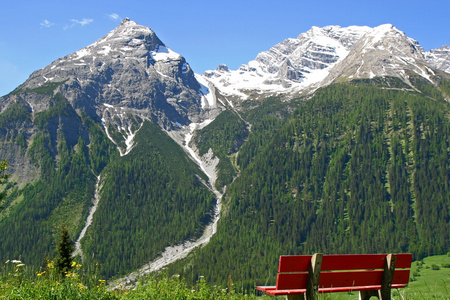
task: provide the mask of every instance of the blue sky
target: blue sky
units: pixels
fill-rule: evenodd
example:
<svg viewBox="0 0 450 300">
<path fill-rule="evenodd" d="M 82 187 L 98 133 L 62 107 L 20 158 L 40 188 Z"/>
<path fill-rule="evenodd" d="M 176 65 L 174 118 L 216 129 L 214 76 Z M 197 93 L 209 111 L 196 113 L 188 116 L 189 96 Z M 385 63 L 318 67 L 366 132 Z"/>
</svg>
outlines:
<svg viewBox="0 0 450 300">
<path fill-rule="evenodd" d="M 106 34 L 117 26 L 123 18 L 128 17 L 139 24 L 152 28 L 163 42 L 173 50 L 184 56 L 196 73 L 202 73 L 206 70 L 216 68 L 220 63 L 225 63 L 232 69 L 236 69 L 242 64 L 254 59 L 257 54 L 290 37 L 295 37 L 315 26 L 339 25 L 343 27 L 353 25 L 366 25 L 372 27 L 387 23 L 392 24 L 416 40 L 427 50 L 450 44 L 450 0 L 414 0 L 342 1 L 262 0 L 197 0 L 183 1 L 179 0 L 139 1 L 135 0 L 85 1 L 42 0 L 14 1 L 6 0 L 0 6 L 0 95 L 5 95 L 25 81 L 33 71 L 44 67 L 56 59 L 78 50 L 92 43 Z"/>
</svg>

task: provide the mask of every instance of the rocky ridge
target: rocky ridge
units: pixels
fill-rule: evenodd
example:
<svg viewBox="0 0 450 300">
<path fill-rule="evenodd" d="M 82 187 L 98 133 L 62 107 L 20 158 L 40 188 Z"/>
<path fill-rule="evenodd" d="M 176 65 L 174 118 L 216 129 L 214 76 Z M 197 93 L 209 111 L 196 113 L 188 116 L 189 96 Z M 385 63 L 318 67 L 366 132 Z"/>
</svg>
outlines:
<svg viewBox="0 0 450 300">
<path fill-rule="evenodd" d="M 150 120 L 166 131 L 181 131 L 189 129 L 189 124 L 201 122 L 213 118 L 221 112 L 221 105 L 217 103 L 215 95 L 203 78 L 196 76 L 184 57 L 167 47 L 149 27 L 138 25 L 126 17 L 116 28 L 94 43 L 71 54 L 56 60 L 49 65 L 32 73 L 27 81 L 0 101 L 0 114 L 17 104 L 30 112 L 33 118 L 39 113 L 48 110 L 54 103 L 55 96 L 59 94 L 69 103 L 72 110 L 71 115 L 52 125 L 53 139 L 57 140 L 56 131 L 62 131 L 71 146 L 76 145 L 80 133 L 88 143 L 88 135 L 77 115 L 81 111 L 102 124 L 109 139 L 115 143 L 121 155 L 126 155 L 134 146 L 134 137 L 145 120 Z M 17 157 L 20 152 L 13 143 L 3 146 L 2 152 L 11 164 L 10 171 L 17 175 L 21 183 L 36 179 L 38 172 L 23 156 Z M 23 134 L 30 142 L 38 129 L 27 123 L 30 128 L 10 128 Z"/>
<path fill-rule="evenodd" d="M 277 93 L 294 95 L 299 92 L 308 92 L 313 91 L 319 87 L 327 85 L 339 78 L 353 79 L 362 78 L 371 78 L 379 76 L 391 76 L 398 77 L 407 82 L 407 73 L 417 74 L 429 80 L 435 73 L 433 69 L 450 72 L 450 48 L 446 46 L 427 52 L 415 41 L 389 23 L 373 28 L 362 26 L 339 27 L 341 26 L 313 27 L 307 32 L 301 34 L 295 39 L 287 39 L 268 50 L 257 55 L 256 59 L 243 65 L 237 70 L 229 70 L 226 65 L 220 65 L 216 70 L 204 72 L 203 76 L 212 83 L 224 94 L 246 100 L 252 92 L 269 94 Z"/>
<path fill-rule="evenodd" d="M 405 82 L 409 83 L 408 77 L 412 74 L 419 75 L 432 82 L 431 76 L 435 75 L 434 71 L 430 68 L 425 60 L 424 53 L 425 52 L 418 42 L 408 37 L 402 32 L 390 24 L 385 24 L 375 28 L 362 37 L 352 48 L 349 54 L 331 70 L 329 74 L 321 84 L 326 85 L 340 78 L 347 79 L 352 79 L 371 78 L 383 76 L 388 76 L 401 78 Z"/>
<path fill-rule="evenodd" d="M 76 52 L 59 59 L 44 68 L 33 73 L 27 81 L 20 87 L 20 91 L 30 91 L 34 89 L 52 85 L 58 86 L 55 92 L 61 92 L 75 109 L 81 108 L 93 115 L 97 115 L 105 121 L 112 121 L 116 115 L 120 120 L 125 113 L 137 114 L 142 118 L 151 119 L 165 129 L 171 129 L 194 122 L 202 121 L 206 114 L 205 107 L 215 108 L 214 99 L 204 97 L 209 93 L 209 89 L 198 82 L 194 73 L 184 57 L 168 48 L 149 27 L 139 25 L 127 18 L 115 29 L 94 43 Z M 49 108 L 41 99 L 32 97 L 27 101 L 34 112 L 38 112 Z M 123 127 L 116 124 L 119 130 Z"/>
<path fill-rule="evenodd" d="M 428 63 L 434 67 L 445 72 L 450 73 L 450 46 L 445 45 L 441 47 L 436 49 L 431 50 L 425 53 L 425 58 Z"/>
<path fill-rule="evenodd" d="M 352 26 L 344 28 L 337 26 L 328 26 L 323 28 L 313 27 L 307 32 L 301 34 L 296 38 L 287 39 L 268 50 L 257 55 L 254 61 L 242 65 L 237 71 L 231 71 L 223 64 L 213 71 L 207 71 L 202 75 L 210 81 L 222 92 L 227 95 L 236 95 L 247 99 L 246 90 L 259 90 L 263 92 L 279 92 L 298 91 L 322 80 L 333 66 L 347 55 L 354 43 L 364 34 L 369 31 L 369 27 Z"/>
</svg>

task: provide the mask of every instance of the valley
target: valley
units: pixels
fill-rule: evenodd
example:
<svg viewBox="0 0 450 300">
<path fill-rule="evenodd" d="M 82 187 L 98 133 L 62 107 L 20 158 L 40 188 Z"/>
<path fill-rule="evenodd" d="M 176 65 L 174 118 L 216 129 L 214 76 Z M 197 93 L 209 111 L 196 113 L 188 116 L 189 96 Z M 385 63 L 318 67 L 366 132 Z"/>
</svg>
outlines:
<svg viewBox="0 0 450 300">
<path fill-rule="evenodd" d="M 271 269 L 280 254 L 322 253 L 412 253 L 415 260 L 447 253 L 449 248 L 450 194 L 450 83 L 448 46 L 426 52 L 420 44 L 392 25 L 313 28 L 295 38 L 286 39 L 234 71 L 224 65 L 203 74 L 195 74 L 186 59 L 161 41 L 154 31 L 127 18 L 103 38 L 34 72 L 27 81 L 0 99 L 0 158 L 8 160 L 11 177 L 1 189 L 6 192 L 0 217 L 1 244 L 0 257 L 3 261 L 20 258 L 36 273 L 45 259 L 54 255 L 55 240 L 62 226 L 66 226 L 75 244 L 75 257 L 104 280 L 116 285 L 133 285 L 140 276 L 166 271 L 167 276 L 179 275 L 187 285 L 195 285 L 201 277 L 213 285 L 227 288 L 231 280 L 239 283 L 238 292 L 252 293 L 254 286 L 275 282 L 276 270 Z"/>
</svg>

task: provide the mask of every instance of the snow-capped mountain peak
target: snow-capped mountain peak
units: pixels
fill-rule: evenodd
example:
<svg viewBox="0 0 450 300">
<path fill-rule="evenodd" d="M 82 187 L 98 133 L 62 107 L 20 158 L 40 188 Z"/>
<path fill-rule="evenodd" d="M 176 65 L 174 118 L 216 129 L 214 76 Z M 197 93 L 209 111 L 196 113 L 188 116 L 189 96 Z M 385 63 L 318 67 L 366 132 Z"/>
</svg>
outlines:
<svg viewBox="0 0 450 300">
<path fill-rule="evenodd" d="M 258 54 L 254 60 L 242 65 L 238 70 L 231 71 L 222 65 L 213 71 L 207 71 L 202 75 L 215 84 L 222 93 L 246 99 L 249 91 L 255 90 L 267 93 L 276 93 L 301 90 L 324 79 L 332 66 L 346 57 L 354 43 L 371 28 L 362 26 L 352 26 L 344 28 L 337 26 L 328 26 L 323 28 L 313 27 L 308 31 L 301 34 L 296 38 L 287 39 L 268 50 Z"/>
<path fill-rule="evenodd" d="M 159 39 L 153 30 L 126 18 L 118 26 L 103 37 L 88 46 L 55 61 L 46 67 L 33 73 L 21 88 L 25 90 L 31 90 L 52 83 L 59 87 L 56 91 L 61 92 L 75 107 L 88 105 L 103 119 L 107 121 L 117 115 L 122 116 L 126 110 L 133 110 L 133 114 L 138 114 L 141 119 L 151 119 L 157 122 L 163 129 L 170 129 L 202 120 L 207 110 L 215 109 L 215 99 L 211 92 L 212 87 L 205 86 L 197 80 L 190 66 L 183 56 L 172 50 Z"/>
<path fill-rule="evenodd" d="M 450 73 L 450 46 L 445 45 L 440 48 L 434 49 L 429 51 L 425 53 L 425 57 L 427 62 L 434 67 L 448 73 Z"/>
<path fill-rule="evenodd" d="M 408 37 L 400 30 L 391 24 L 384 24 L 373 28 L 362 26 L 352 26 L 346 27 L 334 26 L 318 27 L 314 26 L 306 32 L 301 34 L 296 38 L 289 38 L 285 40 L 266 51 L 259 53 L 254 60 L 242 65 L 236 70 L 230 70 L 225 65 L 221 65 L 215 70 L 204 72 L 203 77 L 215 85 L 223 95 L 246 99 L 257 94 L 268 94 L 281 93 L 294 95 L 298 92 L 307 92 L 328 84 L 339 78 L 349 80 L 360 78 L 371 78 L 381 76 L 391 76 L 398 77 L 408 83 L 408 74 L 417 74 L 430 81 L 435 74 L 432 67 L 450 73 L 450 47 L 443 47 L 426 53 L 416 40 Z"/>
<path fill-rule="evenodd" d="M 409 74 L 417 74 L 431 81 L 430 76 L 434 75 L 433 71 L 428 67 L 424 57 L 424 51 L 417 41 L 407 37 L 404 32 L 399 30 L 391 24 L 385 24 L 374 28 L 368 32 L 355 43 L 347 57 L 334 67 L 326 78 L 321 84 L 325 85 L 340 78 L 348 79 L 367 78 L 386 76 L 398 77 L 407 82 Z"/>
</svg>

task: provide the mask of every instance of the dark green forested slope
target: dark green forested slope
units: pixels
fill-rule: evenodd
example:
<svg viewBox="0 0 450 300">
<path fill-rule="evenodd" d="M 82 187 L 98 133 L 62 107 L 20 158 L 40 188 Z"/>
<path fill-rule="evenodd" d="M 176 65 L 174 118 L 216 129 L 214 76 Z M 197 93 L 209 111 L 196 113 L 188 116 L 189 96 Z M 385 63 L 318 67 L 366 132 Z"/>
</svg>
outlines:
<svg viewBox="0 0 450 300">
<path fill-rule="evenodd" d="M 449 162 L 450 112 L 448 103 L 425 94 L 384 89 L 364 84 L 340 84 L 323 88 L 311 99 L 297 109 L 290 120 L 281 127 L 275 126 L 276 120 L 272 120 L 273 129 L 278 130 L 275 134 L 260 134 L 271 127 L 270 116 L 253 124 L 248 143 L 259 144 L 261 148 L 248 147 L 245 143 L 239 153 L 241 174 L 228 188 L 224 201 L 226 205 L 216 234 L 209 244 L 184 261 L 172 266 L 172 271 L 184 274 L 189 281 L 203 274 L 209 282 L 216 282 L 225 286 L 230 274 L 235 281 L 243 282 L 243 288 L 253 289 L 256 284 L 274 284 L 278 258 L 280 254 L 346 253 L 412 252 L 415 258 L 448 252 L 449 245 L 450 166 Z"/>
<path fill-rule="evenodd" d="M 214 195 L 195 176 L 205 176 L 174 141 L 155 125 L 146 121 L 136 136 L 135 140 L 136 146 L 128 155 L 117 159 L 107 167 L 102 175 L 99 207 L 94 216 L 93 224 L 82 242 L 87 264 L 99 262 L 102 276 L 110 277 L 116 275 L 122 275 L 140 267 L 154 258 L 168 245 L 184 241 L 201 235 L 205 224 L 209 221 L 214 202 Z"/>
<path fill-rule="evenodd" d="M 80 117 L 61 94 L 56 94 L 50 101 L 50 108 L 44 112 L 36 113 L 33 120 L 27 106 L 19 99 L 16 104 L 0 116 L 0 123 L 4 124 L 1 130 L 1 141 L 4 147 L 17 145 L 25 160 L 29 159 L 40 171 L 39 180 L 29 183 L 22 187 L 15 184 L 12 180 L 7 186 L 8 195 L 4 204 L 6 208 L 0 215 L 0 260 L 20 258 L 28 265 L 40 265 L 46 256 L 53 256 L 55 239 L 63 223 L 69 227 L 72 237 L 81 229 L 94 193 L 95 176 L 117 151 L 102 132 L 101 125 L 83 114 Z"/>
<path fill-rule="evenodd" d="M 136 147 L 126 156 L 120 158 L 116 147 L 108 138 L 100 121 L 90 118 L 80 108 L 77 112 L 62 95 L 50 93 L 45 100 L 49 102 L 49 109 L 34 114 L 25 100 L 26 95 L 16 95 L 17 102 L 0 115 L 0 145 L 20 152 L 18 165 L 31 162 L 39 174 L 38 179 L 23 185 L 14 183 L 14 177 L 6 187 L 7 195 L 2 205 L 6 208 L 0 212 L 0 261 L 21 258 L 27 266 L 41 266 L 46 257 L 53 257 L 58 234 L 63 223 L 68 227 L 72 238 L 76 239 L 84 225 L 95 191 L 96 177 L 101 175 L 101 200 L 92 224 L 83 242 L 83 252 L 87 263 L 99 262 L 102 275 L 108 277 L 134 270 L 155 257 L 168 245 L 199 236 L 205 224 L 209 221 L 215 198 L 213 193 L 200 183 L 199 177 L 207 181 L 206 177 L 175 142 L 156 126 L 149 122 L 144 124 L 135 138 Z M 133 122 L 142 121 L 136 117 Z"/>
</svg>

